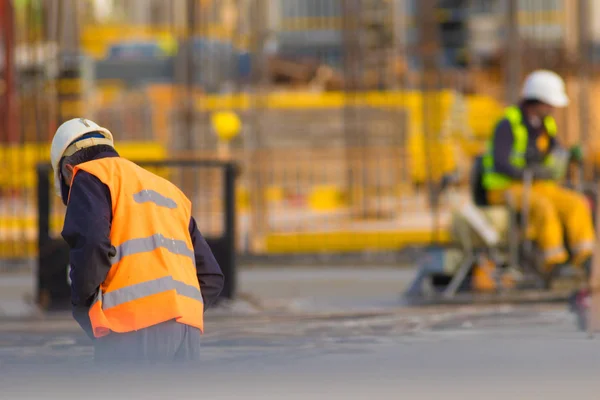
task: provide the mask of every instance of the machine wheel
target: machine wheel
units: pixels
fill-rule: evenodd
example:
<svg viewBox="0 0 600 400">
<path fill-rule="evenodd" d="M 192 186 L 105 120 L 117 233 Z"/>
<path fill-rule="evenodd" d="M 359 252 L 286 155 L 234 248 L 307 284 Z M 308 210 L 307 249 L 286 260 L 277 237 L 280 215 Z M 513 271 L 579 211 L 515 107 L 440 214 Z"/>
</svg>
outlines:
<svg viewBox="0 0 600 400">
<path fill-rule="evenodd" d="M 528 279 L 526 280 L 538 281 L 544 289 L 549 289 L 550 287 L 552 277 L 543 273 L 544 267 L 543 254 L 537 243 L 531 243 L 530 249 L 528 252 L 522 244 L 520 251 L 520 264 L 523 268 L 523 272 Z"/>
<path fill-rule="evenodd" d="M 576 313 L 577 317 L 577 326 L 579 330 L 584 332 L 587 331 L 587 312 L 585 311 L 581 311 Z"/>
<path fill-rule="evenodd" d="M 444 291 L 451 282 L 453 277 L 451 275 L 443 274 L 433 274 L 431 277 L 431 282 L 436 291 L 440 293 Z M 460 292 L 465 292 L 470 290 L 470 283 L 472 272 L 470 272 L 465 280 L 459 287 L 457 291 Z"/>
</svg>

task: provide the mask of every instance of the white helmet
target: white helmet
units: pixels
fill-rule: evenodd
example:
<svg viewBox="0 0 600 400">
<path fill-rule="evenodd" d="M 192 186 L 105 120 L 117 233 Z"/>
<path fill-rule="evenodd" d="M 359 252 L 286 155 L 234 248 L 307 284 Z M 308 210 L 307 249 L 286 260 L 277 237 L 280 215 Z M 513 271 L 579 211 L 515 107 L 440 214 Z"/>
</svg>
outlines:
<svg viewBox="0 0 600 400">
<path fill-rule="evenodd" d="M 527 77 L 523 86 L 522 93 L 522 99 L 531 99 L 540 101 L 554 107 L 565 107 L 570 102 L 565 91 L 565 85 L 563 79 L 557 74 L 548 70 L 536 70 Z"/>
<path fill-rule="evenodd" d="M 57 130 L 52 141 L 50 153 L 52 166 L 54 174 L 54 183 L 56 194 L 61 197 L 60 168 L 59 163 L 62 158 L 71 155 L 77 151 L 87 147 L 98 145 L 108 145 L 114 148 L 113 137 L 109 130 L 100 126 L 94 122 L 83 118 L 74 118 L 63 123 Z M 104 138 L 88 138 L 78 141 L 76 140 L 91 132 L 99 132 Z"/>
</svg>

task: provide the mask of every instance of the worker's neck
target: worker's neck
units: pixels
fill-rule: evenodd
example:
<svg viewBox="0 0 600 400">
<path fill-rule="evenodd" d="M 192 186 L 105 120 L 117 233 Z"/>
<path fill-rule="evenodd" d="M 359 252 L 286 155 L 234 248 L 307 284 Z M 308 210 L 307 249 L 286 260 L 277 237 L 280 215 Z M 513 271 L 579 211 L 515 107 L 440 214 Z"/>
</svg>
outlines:
<svg viewBox="0 0 600 400">
<path fill-rule="evenodd" d="M 534 108 L 526 106 L 524 106 L 523 109 L 523 114 L 529 124 L 534 128 L 540 128 L 542 125 L 542 117 L 538 114 Z"/>
</svg>

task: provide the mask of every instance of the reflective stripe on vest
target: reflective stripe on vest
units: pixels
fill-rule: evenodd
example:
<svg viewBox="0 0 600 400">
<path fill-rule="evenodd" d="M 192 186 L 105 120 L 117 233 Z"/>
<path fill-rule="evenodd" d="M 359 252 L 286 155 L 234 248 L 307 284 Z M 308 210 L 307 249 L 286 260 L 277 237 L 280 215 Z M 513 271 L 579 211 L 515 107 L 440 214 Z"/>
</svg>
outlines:
<svg viewBox="0 0 600 400">
<path fill-rule="evenodd" d="M 89 312 L 95 338 L 115 332 L 127 332 L 139 330 L 171 319 L 203 330 L 203 298 L 196 274 L 195 257 L 188 229 L 191 216 L 191 204 L 188 198 L 174 185 L 127 160 L 117 157 L 110 157 L 81 164 L 75 167 L 73 177 L 81 169 L 95 176 L 110 189 L 113 219 L 111 225 L 110 240 L 116 250 L 111 259 L 111 268 Z"/>
<path fill-rule="evenodd" d="M 178 294 L 202 302 L 203 300 L 200 290 L 197 288 L 175 280 L 172 277 L 169 276 L 144 282 L 103 294 L 100 291 L 94 300 L 93 305 L 97 302 L 101 302 L 103 311 L 131 301 L 172 290 L 176 290 Z"/>
<path fill-rule="evenodd" d="M 148 190 L 146 189 L 134 194 L 134 200 L 138 203 L 152 202 L 158 206 L 164 207 L 172 209 L 178 207 L 174 200 L 164 196 L 157 192 L 153 190 Z"/>
<path fill-rule="evenodd" d="M 160 234 L 155 234 L 145 238 L 138 238 L 129 240 L 116 247 L 116 256 L 112 258 L 112 265 L 118 263 L 124 257 L 145 252 L 150 252 L 159 248 L 163 248 L 174 254 L 183 255 L 190 258 L 191 262 L 195 262 L 195 258 L 193 250 L 189 249 L 184 241 L 172 239 L 169 239 Z"/>
<path fill-rule="evenodd" d="M 521 110 L 516 106 L 511 106 L 506 109 L 504 117 L 510 122 L 513 135 L 513 147 L 510 157 L 510 163 L 517 168 L 521 169 L 526 166 L 526 154 L 528 143 L 528 133 L 527 128 L 523 122 Z M 509 186 L 513 180 L 512 178 L 503 174 L 494 172 L 493 143 L 493 136 L 488 143 L 486 154 L 484 155 L 483 162 L 484 169 L 483 182 L 484 187 L 489 190 L 494 190 L 503 189 Z M 544 119 L 544 125 L 549 136 L 556 137 L 557 128 L 555 120 L 549 116 Z M 544 160 L 547 165 L 553 162 L 551 155 Z"/>
</svg>

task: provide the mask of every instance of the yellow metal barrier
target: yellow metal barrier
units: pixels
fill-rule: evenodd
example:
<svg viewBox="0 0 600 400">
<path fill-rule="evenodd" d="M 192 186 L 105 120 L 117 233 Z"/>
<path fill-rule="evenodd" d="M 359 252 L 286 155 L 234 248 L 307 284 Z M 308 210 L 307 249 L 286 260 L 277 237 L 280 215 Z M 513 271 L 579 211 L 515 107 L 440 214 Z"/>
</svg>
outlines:
<svg viewBox="0 0 600 400">
<path fill-rule="evenodd" d="M 423 94 L 416 90 L 382 92 L 376 91 L 361 93 L 295 91 L 270 93 L 265 95 L 252 95 L 247 93 L 222 95 L 197 95 L 196 104 L 199 111 L 212 111 L 222 109 L 247 110 L 258 105 L 270 109 L 310 109 L 339 108 L 349 106 L 361 106 L 397 108 L 405 107 L 422 113 L 423 101 Z M 443 110 L 447 110 L 454 94 L 448 89 L 429 94 L 438 100 Z"/>
<path fill-rule="evenodd" d="M 363 94 L 348 94 L 341 92 L 315 93 L 303 92 L 271 93 L 259 99 L 247 94 L 240 94 L 224 96 L 204 96 L 198 99 L 197 104 L 200 111 L 207 111 L 217 109 L 234 109 L 247 110 L 259 101 L 262 106 L 268 109 L 296 109 L 303 110 L 328 108 L 337 109 L 347 106 L 380 108 L 407 109 L 409 138 L 408 146 L 411 157 L 411 174 L 415 183 L 424 182 L 429 177 L 438 181 L 443 174 L 453 171 L 457 168 L 456 151 L 453 144 L 440 136 L 443 124 L 448 115 L 450 105 L 455 98 L 451 91 L 445 90 L 427 95 L 434 97 L 431 102 L 436 105 L 427 116 L 423 115 L 423 102 L 429 100 L 419 91 L 370 92 Z M 503 114 L 503 105 L 488 96 L 466 96 L 466 119 L 468 132 L 472 137 L 463 132 L 463 137 L 456 141 L 467 155 L 473 156 L 483 150 L 483 141 L 492 133 L 494 125 Z M 425 139 L 423 128 L 426 119 L 431 136 Z M 428 159 L 434 159 L 432 166 L 427 163 Z"/>
<path fill-rule="evenodd" d="M 425 140 L 421 134 L 410 136 L 408 148 L 410 156 L 410 172 L 413 182 L 421 184 L 429 180 L 439 182 L 443 175 L 455 171 L 457 164 L 455 149 L 452 142 L 445 140 Z"/>
<path fill-rule="evenodd" d="M 50 144 L 27 144 L 23 145 L 0 145 L 0 159 L 5 160 L 0 171 L 0 188 L 5 189 L 27 189 L 34 190 L 36 183 L 36 172 L 35 168 L 37 164 L 44 161 L 49 162 L 50 148 Z"/>
<path fill-rule="evenodd" d="M 133 41 L 155 41 L 165 51 L 165 55 L 174 55 L 177 51 L 177 38 L 184 37 L 185 31 L 182 27 L 138 25 L 87 25 L 82 29 L 81 36 L 81 45 L 85 53 L 97 59 L 101 59 L 106 57 L 109 49 L 112 45 L 124 42 Z M 239 49 L 248 49 L 249 37 L 246 35 L 240 35 L 236 34 L 219 23 L 208 23 L 201 26 L 194 33 L 195 36 L 209 39 L 216 39 L 230 42 Z"/>
<path fill-rule="evenodd" d="M 438 181 L 443 174 L 456 170 L 462 156 L 472 156 L 484 150 L 485 139 L 492 133 L 495 122 L 502 116 L 504 106 L 488 96 L 476 95 L 465 96 L 464 126 L 459 127 L 459 132 L 452 132 L 450 139 L 442 134 L 444 124 L 450 117 L 451 106 L 455 100 L 455 94 L 451 91 L 445 90 L 425 95 L 417 90 L 400 90 L 402 91 L 354 93 L 334 92 L 321 93 L 309 92 L 291 92 L 271 93 L 264 96 L 255 96 L 247 93 L 226 95 L 197 95 L 196 102 L 198 112 L 213 112 L 221 110 L 234 110 L 238 112 L 251 111 L 253 107 L 259 106 L 267 110 L 297 111 L 301 113 L 325 109 L 337 110 L 349 106 L 377 110 L 404 110 L 407 116 L 407 146 L 410 156 L 410 172 L 413 182 L 421 183 L 430 178 Z M 153 84 L 144 89 L 144 97 L 149 102 L 154 138 L 165 145 L 172 139 L 170 113 L 177 108 L 181 94 L 180 88 L 167 84 Z M 427 109 L 427 115 L 423 115 L 426 100 L 434 106 Z M 113 107 L 119 107 L 118 103 L 113 103 Z"/>
<path fill-rule="evenodd" d="M 468 123 L 470 129 L 474 136 L 480 139 L 487 139 L 491 134 L 495 125 L 503 115 L 504 111 L 504 106 L 494 99 L 488 96 L 476 95 L 469 95 L 471 96 L 466 96 Z"/>
<path fill-rule="evenodd" d="M 394 251 L 408 246 L 425 245 L 432 243 L 441 244 L 450 242 L 450 233 L 446 229 L 438 234 L 433 233 L 429 228 L 409 231 L 363 231 L 355 230 L 328 232 L 273 233 L 267 235 L 265 241 L 266 252 L 275 254 L 298 253 L 343 252 L 357 252 L 383 250 Z"/>
</svg>

